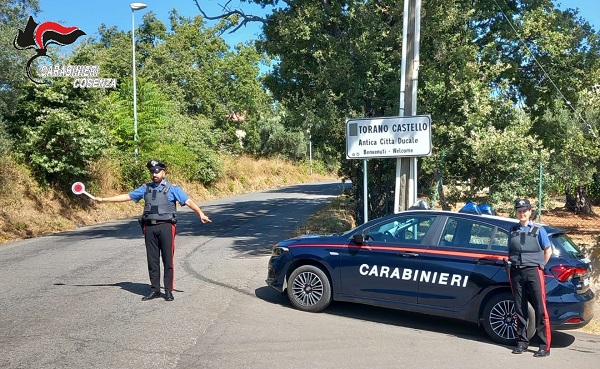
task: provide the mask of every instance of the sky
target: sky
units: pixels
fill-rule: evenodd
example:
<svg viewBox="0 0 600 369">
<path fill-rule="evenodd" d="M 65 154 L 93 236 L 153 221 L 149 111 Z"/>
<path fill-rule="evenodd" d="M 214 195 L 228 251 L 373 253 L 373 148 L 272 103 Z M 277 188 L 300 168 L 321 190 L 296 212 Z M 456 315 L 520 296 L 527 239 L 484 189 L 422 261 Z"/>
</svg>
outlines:
<svg viewBox="0 0 600 369">
<path fill-rule="evenodd" d="M 129 4 L 133 2 L 144 2 L 148 7 L 134 12 L 134 19 L 136 29 L 141 23 L 143 14 L 152 11 L 168 28 L 169 22 L 168 15 L 171 9 L 176 8 L 179 14 L 190 18 L 201 14 L 193 0 L 40 0 L 41 13 L 34 18 L 37 23 L 48 21 L 56 22 L 66 26 L 77 26 L 89 36 L 98 36 L 98 28 L 103 23 L 107 26 L 117 26 L 119 30 L 130 31 L 132 26 L 132 12 Z M 560 3 L 562 8 L 579 8 L 579 15 L 590 22 L 596 31 L 600 31 L 600 0 L 556 0 L 555 3 Z M 208 16 L 214 16 L 221 13 L 220 4 L 228 4 L 233 8 L 241 7 L 247 14 L 264 15 L 265 11 L 257 5 L 235 0 L 198 0 Z M 257 38 L 260 31 L 261 23 L 256 22 L 241 28 L 233 34 L 222 34 L 223 39 L 231 45 Z M 403 0 L 398 0 L 399 4 L 403 4 Z M 207 22 L 208 27 L 213 23 Z"/>
<path fill-rule="evenodd" d="M 131 31 L 132 25 L 132 11 L 129 5 L 134 2 L 142 2 L 148 6 L 144 9 L 134 11 L 134 21 L 136 29 L 141 25 L 143 14 L 151 11 L 169 28 L 169 13 L 174 7 L 181 16 L 192 18 L 201 14 L 193 0 L 39 0 L 41 11 L 34 19 L 37 23 L 49 21 L 60 23 L 64 26 L 75 26 L 82 30 L 89 36 L 98 36 L 98 28 L 103 23 L 107 26 L 117 26 L 118 30 Z M 230 8 L 237 8 L 239 3 L 247 14 L 264 15 L 265 11 L 258 6 L 234 0 L 198 0 L 206 14 L 211 17 L 222 13 L 219 4 L 229 4 Z M 257 39 L 260 32 L 261 23 L 255 22 L 250 25 L 241 28 L 233 34 L 225 34 L 221 36 L 225 41 L 232 45 L 252 39 Z M 207 21 L 207 26 L 215 24 Z"/>
<path fill-rule="evenodd" d="M 598 32 L 600 29 L 600 0 L 558 0 L 553 2 L 559 5 L 561 9 L 571 8 L 574 9 L 579 9 L 579 15 L 583 18 L 587 20 L 594 28 Z"/>
</svg>

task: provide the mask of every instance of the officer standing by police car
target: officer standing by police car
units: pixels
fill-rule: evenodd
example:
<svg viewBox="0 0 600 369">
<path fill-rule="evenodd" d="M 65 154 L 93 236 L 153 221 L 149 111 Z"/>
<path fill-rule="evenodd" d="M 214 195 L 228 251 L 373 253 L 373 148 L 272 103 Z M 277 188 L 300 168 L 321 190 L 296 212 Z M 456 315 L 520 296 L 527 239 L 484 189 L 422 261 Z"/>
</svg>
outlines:
<svg viewBox="0 0 600 369">
<path fill-rule="evenodd" d="M 539 350 L 533 354 L 537 357 L 550 356 L 550 345 L 551 341 L 550 324 L 546 304 L 546 295 L 544 275 L 544 267 L 550 258 L 552 252 L 551 243 L 547 233 L 541 225 L 533 223 L 530 219 L 532 211 L 530 201 L 526 199 L 517 199 L 515 203 L 515 210 L 519 223 L 511 228 L 509 243 L 510 282 L 514 298 L 515 310 L 517 317 L 517 346 L 511 353 L 516 354 L 521 354 L 529 347 L 529 341 L 527 335 L 528 313 L 528 300 L 532 303 L 535 313 L 535 326 L 540 342 Z"/>
<path fill-rule="evenodd" d="M 160 286 L 160 260 L 162 255 L 164 270 L 164 286 L 165 290 L 164 299 L 168 301 L 173 301 L 174 273 L 174 258 L 176 226 L 176 201 L 182 206 L 186 205 L 198 214 L 202 223 L 212 222 L 194 201 L 179 187 L 166 180 L 166 164 L 156 160 L 152 160 L 147 163 L 147 167 L 152 177 L 152 182 L 143 185 L 128 193 L 104 198 L 96 197 L 97 202 L 123 202 L 131 200 L 137 203 L 144 198 L 144 211 L 140 220 L 145 238 L 148 268 L 151 285 L 151 293 L 141 299 L 145 301 L 161 297 Z"/>
</svg>

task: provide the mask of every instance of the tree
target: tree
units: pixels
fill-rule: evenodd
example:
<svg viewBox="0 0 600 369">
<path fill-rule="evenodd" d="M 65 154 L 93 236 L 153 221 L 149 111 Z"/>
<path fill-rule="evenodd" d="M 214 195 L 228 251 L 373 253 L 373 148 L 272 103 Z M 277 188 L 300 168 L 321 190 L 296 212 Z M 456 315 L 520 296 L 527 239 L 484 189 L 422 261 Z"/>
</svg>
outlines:
<svg viewBox="0 0 600 369">
<path fill-rule="evenodd" d="M 472 183 L 479 189 L 488 188 L 499 191 L 495 198 L 505 198 L 506 191 L 498 186 L 496 174 L 503 173 L 519 155 L 500 141 L 499 133 L 514 135 L 514 126 L 527 126 L 529 131 L 518 130 L 529 148 L 539 152 L 537 167 L 545 162 L 546 149 L 539 146 L 540 140 L 547 148 L 554 148 L 547 138 L 555 129 L 544 116 L 558 109 L 557 102 L 567 100 L 578 103 L 578 92 L 595 82 L 598 71 L 598 39 L 592 28 L 572 10 L 562 11 L 556 8 L 551 0 L 465 1 L 424 0 L 421 27 L 421 56 L 418 111 L 433 115 L 433 156 L 420 159 L 422 190 L 432 186 L 443 149 L 445 154 L 444 175 Z M 274 12 L 259 20 L 264 23 L 259 48 L 278 61 L 265 83 L 289 113 L 285 122 L 289 127 L 302 128 L 311 127 L 317 151 L 336 153 L 343 162 L 344 142 L 344 118 L 395 115 L 397 110 L 402 21 L 402 11 L 397 1 L 309 0 L 247 0 L 265 6 L 273 6 Z M 491 153 L 468 137 L 484 137 L 490 148 L 499 145 L 506 149 L 486 165 Z M 384 161 L 369 161 L 370 172 L 390 173 L 394 167 Z M 238 23 L 256 20 L 241 10 L 225 9 L 221 17 L 239 16 Z M 352 177 L 356 175 L 356 161 L 345 164 L 343 174 Z M 383 194 L 386 180 L 382 174 L 380 182 L 368 185 Z M 513 168 L 513 173 L 527 173 L 530 159 L 519 168 Z M 506 187 L 512 180 L 504 177 Z"/>
<path fill-rule="evenodd" d="M 100 99 L 100 92 L 96 89 L 77 89 L 72 87 L 72 82 L 66 79 L 57 78 L 48 84 L 36 85 L 32 83 L 22 89 L 27 93 L 18 102 L 15 113 L 9 117 L 8 131 L 16 142 L 18 150 L 41 182 L 66 186 L 74 181 L 89 178 L 88 164 L 98 158 L 107 144 L 105 132 L 99 118 L 99 108 L 92 102 Z"/>
<path fill-rule="evenodd" d="M 600 45 L 597 35 L 589 24 L 573 10 L 562 11 L 555 7 L 552 0 L 513 0 L 504 2 L 497 2 L 475 22 L 477 33 L 480 37 L 476 41 L 481 50 L 480 56 L 489 64 L 502 64 L 505 68 L 492 82 L 500 87 L 502 81 L 511 81 L 504 90 L 515 103 L 522 103 L 527 107 L 534 123 L 534 130 L 543 137 L 545 129 L 538 119 L 548 110 L 552 110 L 558 102 L 577 104 L 578 93 L 594 84 L 598 76 L 598 56 Z"/>
<path fill-rule="evenodd" d="M 29 16 L 35 15 L 39 10 L 39 4 L 38 0 L 9 0 L 0 2 L 0 42 L 3 46 L 0 50 L 0 155 L 9 152 L 12 145 L 11 138 L 6 132 L 5 124 L 6 116 L 14 113 L 16 106 L 14 102 L 17 101 L 22 93 L 21 87 L 29 82 L 26 76 L 25 69 L 26 64 L 29 57 L 23 52 L 12 47 L 15 38 L 19 29 L 24 29 Z"/>
<path fill-rule="evenodd" d="M 554 148 L 548 170 L 555 180 L 551 184 L 555 189 L 564 191 L 566 200 L 565 208 L 579 214 L 593 214 L 592 199 L 588 196 L 587 189 L 594 181 L 594 176 L 600 169 L 600 141 L 594 132 L 597 128 L 591 127 L 592 122 L 597 126 L 600 119 L 600 110 L 597 105 L 600 101 L 597 95 L 590 91 L 584 91 L 580 99 L 585 102 L 582 106 L 583 112 L 573 111 L 561 104 L 556 112 L 548 112 L 543 118 L 547 125 L 551 125 L 553 129 L 552 135 L 546 135 L 546 146 Z M 590 130 L 582 129 L 582 122 L 590 122 Z"/>
<path fill-rule="evenodd" d="M 214 121 L 217 127 L 225 133 L 221 145 L 231 150 L 239 150 L 238 140 L 235 134 L 235 130 L 247 130 L 252 127 L 251 123 L 272 115 L 272 99 L 265 90 L 261 83 L 259 67 L 264 58 L 253 45 L 236 45 L 232 50 L 220 36 L 228 22 L 223 21 L 212 27 L 206 27 L 202 16 L 197 16 L 192 19 L 180 16 L 174 9 L 170 17 L 170 32 L 163 32 L 159 21 L 151 14 L 146 14 L 140 30 L 141 67 L 140 75 L 165 86 L 168 93 L 186 115 L 206 117 Z M 150 33 L 154 29 L 160 30 L 158 38 L 156 32 Z M 244 119 L 230 119 L 233 115 Z"/>
<path fill-rule="evenodd" d="M 311 124 L 317 151 L 333 153 L 343 161 L 345 133 L 344 117 L 394 116 L 398 111 L 401 56 L 402 11 L 395 1 L 304 1 L 301 6 L 294 6 L 299 2 L 288 2 L 289 8 L 275 10 L 264 27 L 265 39 L 259 44 L 272 57 L 277 56 L 280 61 L 266 82 L 273 94 L 290 112 L 290 124 L 296 127 Z M 434 121 L 434 148 L 445 148 L 447 157 L 445 170 L 465 181 L 477 174 L 472 158 L 472 149 L 466 145 L 465 138 L 473 129 L 480 129 L 498 120 L 495 116 L 495 107 L 502 105 L 502 100 L 493 97 L 491 87 L 485 83 L 495 77 L 499 71 L 495 66 L 486 65 L 479 60 L 477 47 L 472 41 L 476 36 L 475 31 L 466 27 L 473 16 L 473 4 L 464 2 L 433 2 L 426 2 L 427 8 L 422 27 L 421 59 L 428 61 L 420 66 L 420 88 L 418 111 L 432 114 Z M 392 208 L 387 205 L 393 185 L 394 164 L 392 160 L 369 160 L 369 173 L 378 173 L 368 187 L 378 195 L 372 195 L 371 201 L 381 208 L 372 210 L 376 216 Z M 441 151 L 437 149 L 432 158 L 424 158 L 421 163 L 423 183 L 429 182 Z M 356 180 L 360 163 L 346 160 L 342 174 Z"/>
</svg>

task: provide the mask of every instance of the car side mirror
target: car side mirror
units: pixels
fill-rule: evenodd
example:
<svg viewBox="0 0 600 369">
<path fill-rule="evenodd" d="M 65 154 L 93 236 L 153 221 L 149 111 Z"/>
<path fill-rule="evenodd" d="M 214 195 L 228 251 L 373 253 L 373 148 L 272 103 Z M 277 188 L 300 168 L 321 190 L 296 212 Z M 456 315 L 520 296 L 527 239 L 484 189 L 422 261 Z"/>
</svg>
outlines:
<svg viewBox="0 0 600 369">
<path fill-rule="evenodd" d="M 352 237 L 353 242 L 359 245 L 363 244 L 365 241 L 364 235 L 361 233 L 356 233 L 358 234 L 354 234 Z"/>
</svg>

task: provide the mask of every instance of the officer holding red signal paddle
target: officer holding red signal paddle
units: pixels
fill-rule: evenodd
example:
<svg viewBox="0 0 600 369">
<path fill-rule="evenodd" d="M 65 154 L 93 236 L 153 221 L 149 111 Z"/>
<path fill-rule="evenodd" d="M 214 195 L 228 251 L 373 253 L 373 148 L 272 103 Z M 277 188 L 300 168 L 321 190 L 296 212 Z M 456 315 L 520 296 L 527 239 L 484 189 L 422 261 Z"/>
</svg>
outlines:
<svg viewBox="0 0 600 369">
<path fill-rule="evenodd" d="M 99 197 L 92 198 L 98 202 L 123 202 L 132 200 L 137 203 L 144 198 L 144 211 L 140 220 L 145 238 L 149 276 L 151 284 L 151 293 L 141 299 L 145 301 L 161 297 L 160 286 L 160 260 L 162 255 L 164 270 L 164 300 L 169 301 L 175 300 L 172 293 L 174 285 L 174 261 L 176 225 L 176 201 L 182 206 L 186 205 L 198 214 L 202 223 L 212 222 L 194 201 L 179 187 L 166 180 L 166 164 L 156 160 L 152 160 L 147 163 L 147 167 L 152 177 L 152 182 L 147 183 L 128 193 L 105 198 Z"/>
</svg>

